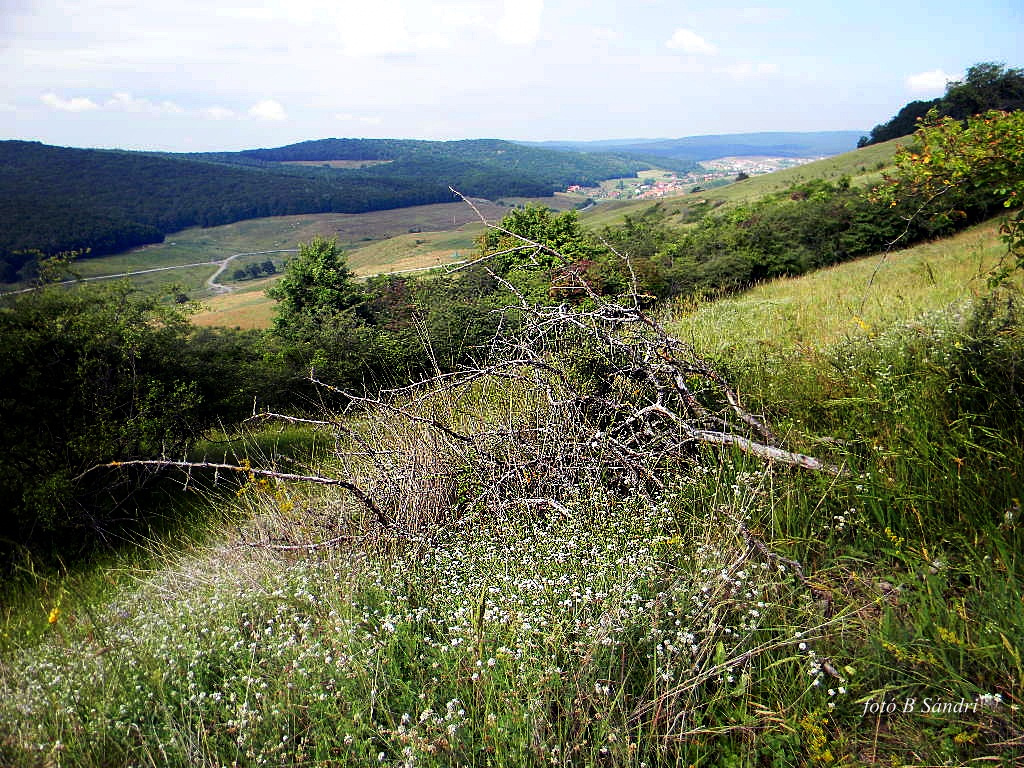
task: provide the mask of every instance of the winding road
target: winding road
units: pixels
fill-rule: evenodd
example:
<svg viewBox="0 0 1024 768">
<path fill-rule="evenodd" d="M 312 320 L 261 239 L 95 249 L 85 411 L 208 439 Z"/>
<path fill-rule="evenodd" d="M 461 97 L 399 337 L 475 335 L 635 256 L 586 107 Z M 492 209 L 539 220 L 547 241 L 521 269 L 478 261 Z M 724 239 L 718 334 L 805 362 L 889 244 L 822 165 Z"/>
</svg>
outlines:
<svg viewBox="0 0 1024 768">
<path fill-rule="evenodd" d="M 265 255 L 279 253 L 297 253 L 298 249 L 281 249 L 274 250 L 250 252 L 235 254 L 219 261 L 206 262 L 206 263 L 219 265 L 214 274 L 206 281 L 207 287 L 216 293 L 220 294 L 233 292 L 234 288 L 218 282 L 218 278 L 225 271 L 232 260 L 244 256 Z"/>
<path fill-rule="evenodd" d="M 153 268 L 61 281 L 60 285 L 71 285 L 81 282 L 121 278 L 151 273 L 206 266 L 218 266 L 217 270 L 206 281 L 206 286 L 216 294 L 230 293 L 236 290 L 230 286 L 219 283 L 218 279 L 233 260 L 245 256 L 266 255 L 278 253 L 297 253 L 298 249 L 279 249 L 263 251 L 236 253 L 223 259 Z M 0 296 L 26 293 L 35 289 L 29 288 L 4 293 L 0 293 Z"/>
<path fill-rule="evenodd" d="M 216 270 L 206 281 L 207 287 L 216 294 L 232 293 L 236 289 L 217 281 L 233 260 L 241 257 L 285 253 L 297 253 L 299 249 L 278 249 L 261 251 L 237 253 L 223 259 L 153 268 L 60 281 L 59 285 L 71 285 L 81 282 L 122 278 L 152 273 L 206 266 L 217 266 Z M 385 274 L 400 274 L 427 271 L 442 266 L 453 266 L 467 263 L 464 259 L 439 265 L 381 272 L 360 277 L 374 277 Z M 32 291 L 34 287 L 14 291 L 0 292 L 0 296 L 15 295 Z"/>
</svg>

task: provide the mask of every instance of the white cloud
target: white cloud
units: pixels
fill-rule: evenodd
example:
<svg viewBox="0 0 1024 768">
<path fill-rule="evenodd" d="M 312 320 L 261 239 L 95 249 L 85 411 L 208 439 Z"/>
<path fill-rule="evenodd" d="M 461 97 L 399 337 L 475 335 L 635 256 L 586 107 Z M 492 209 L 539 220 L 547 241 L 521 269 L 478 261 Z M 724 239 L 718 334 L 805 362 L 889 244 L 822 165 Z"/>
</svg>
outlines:
<svg viewBox="0 0 1024 768">
<path fill-rule="evenodd" d="M 234 118 L 236 114 L 232 110 L 219 106 L 213 106 L 211 107 L 200 109 L 200 114 L 210 119 L 219 121 Z"/>
<path fill-rule="evenodd" d="M 716 47 L 694 32 L 688 29 L 682 28 L 677 28 L 670 39 L 666 42 L 666 46 L 671 49 L 680 50 L 686 53 L 692 54 L 713 55 L 718 51 Z"/>
<path fill-rule="evenodd" d="M 939 95 L 944 93 L 947 82 L 960 79 L 957 75 L 950 75 L 940 69 L 936 69 L 907 76 L 905 83 L 908 90 L 914 93 L 923 94 L 934 94 Z"/>
<path fill-rule="evenodd" d="M 311 7 L 305 8 L 304 14 L 313 13 L 314 25 L 330 25 L 344 55 L 355 57 L 377 57 L 427 53 L 446 50 L 453 46 L 448 33 L 457 25 L 445 26 L 431 11 L 430 7 L 418 8 L 415 4 L 396 0 L 375 0 L 369 3 L 360 1 L 355 3 L 340 2 L 317 11 Z M 446 9 L 441 12 L 448 16 L 452 9 Z"/>
<path fill-rule="evenodd" d="M 536 42 L 540 34 L 541 26 L 541 19 L 544 7 L 544 0 L 504 0 L 502 15 L 497 27 L 498 36 L 503 42 L 513 45 L 531 45 Z"/>
<path fill-rule="evenodd" d="M 118 92 L 110 99 L 105 102 L 106 107 L 134 113 L 141 113 L 157 115 L 164 114 L 181 114 L 185 111 L 177 104 L 166 100 L 156 104 L 144 98 L 136 98 L 126 92 Z"/>
<path fill-rule="evenodd" d="M 279 102 L 269 99 L 264 99 L 255 104 L 248 110 L 248 114 L 253 117 L 264 120 L 273 121 L 282 121 L 287 119 L 287 115 L 284 108 Z"/>
<path fill-rule="evenodd" d="M 224 7 L 213 9 L 213 16 L 226 19 L 252 21 L 273 21 L 277 12 L 271 7 L 263 6 L 261 7 Z"/>
<path fill-rule="evenodd" d="M 99 109 L 99 105 L 90 99 L 85 97 L 74 97 L 70 99 L 62 99 L 52 92 L 42 94 L 40 98 L 43 103 L 52 108 L 60 111 L 75 112 L 81 112 Z"/>
</svg>

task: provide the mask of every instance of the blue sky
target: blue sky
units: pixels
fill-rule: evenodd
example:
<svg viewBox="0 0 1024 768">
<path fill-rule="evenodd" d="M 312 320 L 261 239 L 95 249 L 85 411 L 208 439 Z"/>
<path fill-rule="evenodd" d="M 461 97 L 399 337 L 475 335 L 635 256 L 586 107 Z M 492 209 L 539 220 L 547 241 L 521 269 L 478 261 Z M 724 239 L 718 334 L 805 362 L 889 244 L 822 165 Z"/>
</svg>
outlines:
<svg viewBox="0 0 1024 768">
<path fill-rule="evenodd" d="M 191 151 L 280 145 L 306 139 L 343 136 L 448 139 L 490 137 L 527 140 L 662 137 L 777 130 L 866 130 L 892 116 L 907 101 L 938 96 L 972 64 L 989 60 L 1024 67 L 1024 2 L 1020 0 L 777 2 L 767 4 L 642 0 L 450 0 L 287 0 L 222 2 L 131 0 L 0 0 L 0 136 L 62 145 Z"/>
</svg>

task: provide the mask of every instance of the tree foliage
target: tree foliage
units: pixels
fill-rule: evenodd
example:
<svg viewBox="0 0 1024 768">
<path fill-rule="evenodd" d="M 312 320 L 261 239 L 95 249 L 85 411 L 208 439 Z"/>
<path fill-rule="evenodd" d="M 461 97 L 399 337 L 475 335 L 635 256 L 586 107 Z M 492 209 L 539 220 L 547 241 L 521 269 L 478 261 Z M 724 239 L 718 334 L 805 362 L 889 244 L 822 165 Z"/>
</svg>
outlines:
<svg viewBox="0 0 1024 768">
<path fill-rule="evenodd" d="M 69 288 L 45 283 L 0 305 L 0 431 L 5 443 L 0 455 L 0 572 L 12 547 L 25 547 L 42 556 L 57 551 L 63 559 L 76 556 L 99 541 L 113 542 L 129 528 L 149 525 L 160 513 L 152 508 L 152 500 L 137 496 L 150 477 L 137 473 L 114 473 L 88 470 L 105 462 L 180 456 L 210 427 L 238 422 L 250 414 L 256 397 L 263 405 L 278 406 L 288 397 L 289 370 L 281 365 L 271 337 L 262 333 L 192 327 L 186 316 L 190 308 L 160 295 L 139 294 L 126 283 L 104 284 L 85 283 Z M 50 262 L 43 262 L 43 273 L 50 273 Z"/>
<path fill-rule="evenodd" d="M 917 130 L 919 121 L 934 109 L 940 117 L 950 117 L 961 121 L 987 111 L 1014 111 L 1024 109 L 1024 68 L 1007 68 L 1001 63 L 983 62 L 970 67 L 962 81 L 947 82 L 945 95 L 930 101 L 916 101 L 908 103 L 892 119 L 875 127 L 868 136 L 863 136 L 857 146 L 865 146 L 912 134 Z"/>
<path fill-rule="evenodd" d="M 59 540 L 110 531 L 112 508 L 125 496 L 126 488 L 110 488 L 101 474 L 84 480 L 75 479 L 98 462 L 179 451 L 194 433 L 194 412 L 200 404 L 199 387 L 176 361 L 189 331 L 183 314 L 153 299 L 133 296 L 128 288 L 119 285 L 71 290 L 45 286 L 21 297 L 14 305 L 0 311 L 0 418 L 5 444 L 0 456 L 0 494 L 6 511 L 0 523 L 0 538 L 18 541 Z"/>
<path fill-rule="evenodd" d="M 892 206 L 911 200 L 923 216 L 940 224 L 967 217 L 970 209 L 982 202 L 996 202 L 1009 211 L 1009 217 L 1002 227 L 1002 233 L 1017 267 L 1024 267 L 1024 121 L 1024 112 L 989 111 L 962 122 L 951 117 L 940 118 L 933 112 L 917 131 L 914 143 L 899 152 L 896 159 L 896 169 L 876 191 L 878 198 Z"/>
<path fill-rule="evenodd" d="M 286 335 L 293 329 L 302 325 L 332 317 L 361 303 L 366 297 L 355 281 L 344 254 L 336 239 L 328 239 L 318 236 L 308 243 L 300 245 L 298 256 L 288 262 L 283 275 L 267 292 L 268 296 L 278 302 L 274 322 L 275 331 Z"/>
</svg>

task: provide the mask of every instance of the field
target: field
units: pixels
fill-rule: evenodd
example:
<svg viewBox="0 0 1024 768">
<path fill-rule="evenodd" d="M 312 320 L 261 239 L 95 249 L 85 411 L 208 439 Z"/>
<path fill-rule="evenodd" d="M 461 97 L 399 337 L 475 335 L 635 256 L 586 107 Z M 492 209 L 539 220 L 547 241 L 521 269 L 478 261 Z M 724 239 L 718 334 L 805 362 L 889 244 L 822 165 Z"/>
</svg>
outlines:
<svg viewBox="0 0 1024 768">
<path fill-rule="evenodd" d="M 82 278 L 93 279 L 146 270 L 216 262 L 238 254 L 258 253 L 248 261 L 261 261 L 269 257 L 279 266 L 286 260 L 286 254 L 276 252 L 292 249 L 316 236 L 337 237 L 342 247 L 353 252 L 371 243 L 413 233 L 427 233 L 399 243 L 410 243 L 411 252 L 402 256 L 396 254 L 399 245 L 385 250 L 376 264 L 371 257 L 361 257 L 358 267 L 364 274 L 386 271 L 391 264 L 404 258 L 415 258 L 418 267 L 425 263 L 416 252 L 414 240 L 438 240 L 437 251 L 449 248 L 445 233 L 478 226 L 478 216 L 463 202 L 454 202 L 358 214 L 324 214 L 277 217 L 248 220 L 217 227 L 187 229 L 168 236 L 165 242 L 114 255 L 80 260 L 73 265 L 73 272 Z M 212 264 L 208 267 L 193 267 L 148 273 L 142 278 L 133 275 L 132 281 L 142 280 L 147 287 L 176 286 L 193 298 L 202 299 L 213 295 L 205 283 L 217 268 Z M 482 215 L 495 220 L 500 219 L 508 208 L 486 201 L 475 201 Z M 471 245 L 472 234 L 454 235 L 452 251 Z M 232 263 L 223 277 L 229 284 L 232 271 L 247 264 L 247 259 Z"/>
<path fill-rule="evenodd" d="M 202 302 L 200 311 L 191 317 L 191 321 L 197 326 L 217 326 L 244 329 L 265 329 L 271 326 L 274 313 L 274 302 L 263 293 L 273 280 L 263 279 L 246 282 L 245 286 L 230 293 L 213 297 Z"/>
<path fill-rule="evenodd" d="M 450 264 L 466 258 L 474 246 L 474 240 L 484 228 L 482 224 L 469 224 L 454 231 L 428 232 L 401 235 L 348 251 L 348 264 L 357 276 L 370 276 L 385 273 L 399 273 L 405 271 L 421 271 Z M 246 329 L 261 329 L 270 327 L 273 318 L 274 302 L 263 293 L 274 279 L 260 279 L 241 282 L 228 282 L 235 290 L 210 297 L 202 301 L 202 310 L 191 318 L 194 324 L 202 326 L 222 326 Z"/>
<path fill-rule="evenodd" d="M 686 302 L 676 307 L 677 317 L 669 327 L 706 353 L 728 354 L 731 359 L 752 365 L 769 350 L 780 352 L 800 347 L 805 353 L 849 340 L 869 338 L 881 329 L 911 321 L 930 312 L 964 304 L 986 293 L 988 273 L 1005 255 L 1006 244 L 999 237 L 998 222 L 992 221 L 948 238 L 827 268 L 797 278 L 777 280 L 751 289 L 737 296 L 699 303 Z"/>
</svg>

